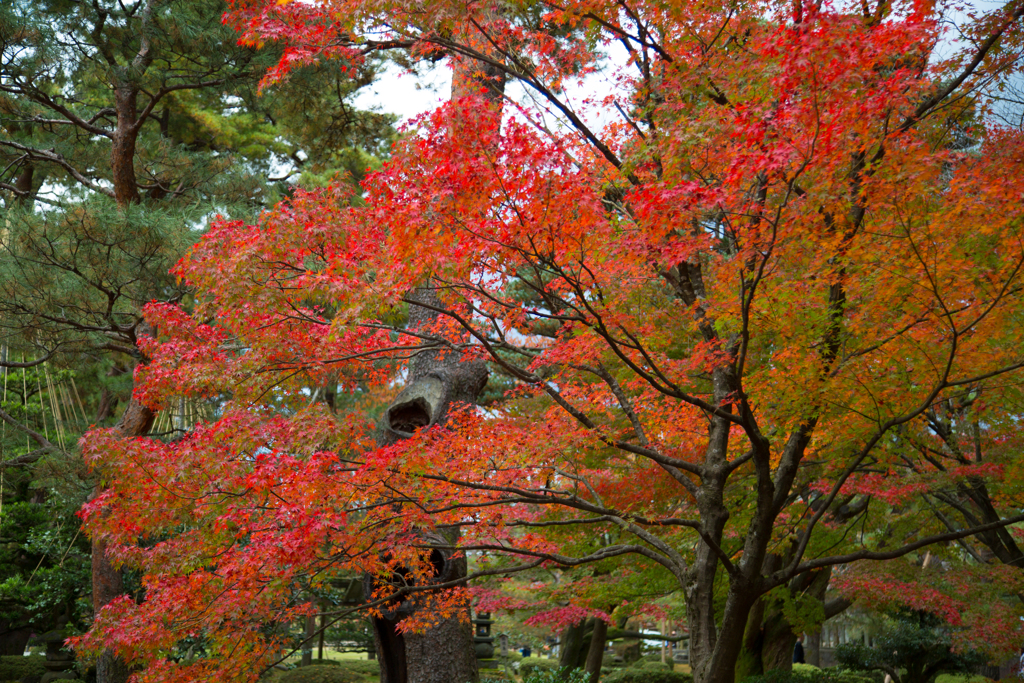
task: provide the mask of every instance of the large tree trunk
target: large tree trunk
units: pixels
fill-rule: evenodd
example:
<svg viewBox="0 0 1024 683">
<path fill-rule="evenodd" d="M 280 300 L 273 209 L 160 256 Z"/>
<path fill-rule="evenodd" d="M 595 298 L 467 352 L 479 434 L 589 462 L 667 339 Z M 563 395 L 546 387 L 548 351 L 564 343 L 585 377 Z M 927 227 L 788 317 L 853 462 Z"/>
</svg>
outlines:
<svg viewBox="0 0 1024 683">
<path fill-rule="evenodd" d="M 373 619 L 375 642 L 381 665 L 381 683 L 469 683 L 478 679 L 477 662 L 468 608 L 463 615 L 444 620 L 423 633 L 399 633 L 398 623 L 419 609 L 429 609 L 430 595 L 405 600 L 388 615 Z M 378 426 L 377 444 L 386 446 L 408 437 L 418 430 L 444 424 L 454 408 L 474 403 L 487 381 L 487 367 L 482 361 L 462 362 L 458 355 L 438 349 L 420 352 L 410 363 L 409 384 L 391 403 Z M 448 582 L 466 577 L 466 562 L 448 549 L 459 537 L 456 529 L 438 529 L 435 533 L 425 534 L 427 543 L 438 546 L 433 552 L 431 562 L 437 567 L 435 581 Z M 427 286 L 417 290 L 409 297 L 430 307 L 410 305 L 409 325 L 422 330 L 436 319 L 442 304 L 435 290 Z"/>
<path fill-rule="evenodd" d="M 141 201 L 135 174 L 134 161 L 138 133 L 137 110 L 138 89 L 134 85 L 122 83 L 116 85 L 114 90 L 117 125 L 112 135 L 111 160 L 111 170 L 115 199 L 120 207 Z"/>
<path fill-rule="evenodd" d="M 805 642 L 805 655 L 806 663 L 820 668 L 821 630 L 819 627 L 815 631 L 808 633 Z"/>
<path fill-rule="evenodd" d="M 124 593 L 123 582 L 121 572 L 112 565 L 106 553 L 106 543 L 102 541 L 93 541 L 91 557 L 93 602 L 94 613 L 98 613 L 107 604 Z M 130 672 L 125 662 L 116 656 L 112 650 L 104 649 L 97 661 L 97 683 L 126 683 Z"/>
<path fill-rule="evenodd" d="M 766 617 L 763 628 L 764 634 L 762 656 L 765 671 L 777 669 L 792 670 L 792 656 L 798 634 L 780 610 L 775 610 Z M 794 595 L 803 595 L 810 599 L 824 603 L 825 594 L 831 577 L 831 567 L 813 572 L 807 572 L 796 577 L 791 581 L 789 589 Z"/>
<path fill-rule="evenodd" d="M 451 618 L 442 621 L 427 631 L 420 633 L 412 632 L 405 634 L 408 679 L 409 683 L 468 683 L 478 680 L 478 669 L 472 627 L 467 609 L 463 619 Z M 466 577 L 466 560 L 460 557 L 448 560 L 452 566 L 446 573 L 449 579 L 456 577 Z"/>
<path fill-rule="evenodd" d="M 594 620 L 594 626 L 586 659 L 586 664 L 585 669 L 590 675 L 589 683 L 598 683 L 600 677 L 603 660 L 604 651 L 607 640 L 607 623 L 598 618 Z"/>
<path fill-rule="evenodd" d="M 773 611 L 765 621 L 762 629 L 764 636 L 762 642 L 761 659 L 763 663 L 764 671 L 781 670 L 791 671 L 792 667 L 793 654 L 798 634 L 793 631 L 793 627 L 780 611 Z"/>
<path fill-rule="evenodd" d="M 765 669 L 762 657 L 762 652 L 765 634 L 762 626 L 765 614 L 764 598 L 759 598 L 750 612 L 744 635 L 742 652 L 736 663 L 735 670 L 735 680 L 740 681 L 749 676 L 756 676 L 764 673 Z"/>
<path fill-rule="evenodd" d="M 788 671 L 792 669 L 792 656 L 798 634 L 780 609 L 765 611 L 762 599 L 758 599 L 750 613 L 744 637 L 743 650 L 735 668 L 735 678 L 738 682 L 745 677 L 782 669 Z M 850 603 L 844 600 L 831 600 L 826 603 L 824 599 L 831 576 L 831 567 L 801 574 L 791 581 L 788 588 L 792 595 L 823 602 L 824 619 L 835 616 L 847 608 Z M 780 565 L 776 556 L 770 556 L 765 566 L 772 571 Z M 810 651 L 810 639 L 805 650 L 808 663 L 812 663 Z M 818 657 L 816 649 L 813 657 Z"/>
<path fill-rule="evenodd" d="M 748 614 L 753 607 L 757 597 L 752 589 L 746 587 L 739 589 L 733 588 L 727 594 L 724 613 L 721 619 L 721 626 L 716 628 L 714 609 L 703 609 L 696 623 L 689 620 L 691 632 L 691 662 L 695 680 L 701 683 L 733 683 L 735 679 L 735 665 L 740 656 Z M 700 654 L 696 657 L 692 656 L 695 644 Z M 700 635 L 695 638 L 693 633 L 695 628 Z M 695 591 L 702 595 L 704 591 Z"/>
<path fill-rule="evenodd" d="M 124 586 L 121 572 L 112 565 L 106 551 L 106 545 L 103 540 L 92 542 L 91 566 L 92 570 L 93 610 L 97 613 L 112 600 L 124 593 Z M 133 397 L 116 427 L 123 438 L 132 438 L 146 435 L 151 429 L 155 417 L 154 412 Z M 130 673 L 127 665 L 113 654 L 113 650 L 105 649 L 101 654 L 97 662 L 97 683 L 126 683 Z"/>
<path fill-rule="evenodd" d="M 739 587 L 731 581 L 721 622 L 716 612 L 714 587 L 717 579 L 730 580 L 724 576 L 719 577 L 719 559 L 711 546 L 701 538 L 688 572 L 685 593 L 688 626 L 690 631 L 691 666 L 696 683 L 732 683 L 734 667 L 740 656 L 747 617 L 756 600 L 751 587 Z M 701 511 L 705 533 L 717 542 L 721 540 L 728 515 L 722 495 L 722 488 L 710 480 L 705 487 L 705 494 Z M 713 453 L 707 458 L 725 460 L 729 424 L 715 424 L 708 449 Z"/>
<path fill-rule="evenodd" d="M 418 593 L 393 606 L 384 616 L 372 618 L 375 646 L 381 669 L 380 683 L 471 683 L 478 680 L 477 662 L 468 606 L 463 614 L 443 620 L 423 632 L 400 632 L 398 623 L 421 610 L 431 610 L 431 596 L 427 593 Z M 429 544 L 438 546 L 432 553 L 431 562 L 437 569 L 435 580 L 440 583 L 446 583 L 466 577 L 466 560 L 447 549 L 457 541 L 457 530 L 441 529 L 434 533 L 424 533 L 424 540 Z M 372 579 L 368 577 L 366 595 L 372 594 Z"/>
<path fill-rule="evenodd" d="M 140 200 L 134 169 L 134 159 L 137 135 L 137 88 L 124 82 L 113 84 L 117 124 L 113 134 L 110 160 L 115 199 L 122 209 Z M 124 592 L 121 572 L 112 565 L 106 553 L 106 544 L 102 541 L 93 541 L 91 558 L 94 613 L 98 613 L 105 605 Z M 153 426 L 154 413 L 148 408 L 132 397 L 117 426 L 123 438 L 145 436 Z M 129 672 L 127 665 L 106 648 L 101 654 L 97 662 L 97 683 L 124 683 L 128 680 Z M 104 409 L 101 401 L 101 416 Z"/>
<path fill-rule="evenodd" d="M 396 625 L 404 617 L 402 610 L 416 610 L 414 601 L 407 601 L 389 616 L 373 619 L 375 644 L 381 664 L 381 683 L 468 683 L 479 680 L 469 609 L 461 618 L 450 618 L 422 633 L 399 633 Z M 481 361 L 463 362 L 457 354 L 439 348 L 419 352 L 409 364 L 409 383 L 387 409 L 378 427 L 377 444 L 383 446 L 411 436 L 416 430 L 444 424 L 453 408 L 475 403 L 487 380 L 486 364 Z M 494 133 L 500 128 L 505 76 L 502 70 L 468 59 L 455 68 L 452 85 L 452 100 L 481 94 L 491 106 Z M 410 305 L 409 328 L 427 328 L 440 316 L 444 306 L 430 281 L 409 296 L 425 306 Z M 465 558 L 455 558 L 445 546 L 453 546 L 458 536 L 458 530 L 438 529 L 437 534 L 451 538 L 437 538 L 436 561 L 439 583 L 466 577 Z M 450 134 L 462 143 L 480 140 L 479 144 L 496 145 L 497 138 L 462 129 L 460 121 L 455 120 Z M 492 51 L 483 36 L 479 36 L 484 53 Z"/>
<path fill-rule="evenodd" d="M 313 644 L 313 640 L 316 635 L 316 619 L 315 615 L 311 614 L 306 616 L 305 622 L 304 639 L 302 645 L 301 666 L 308 666 L 312 664 L 313 660 L 312 652 Z"/>
<path fill-rule="evenodd" d="M 563 630 L 559 640 L 559 667 L 574 669 L 583 665 L 586 661 L 587 647 L 586 632 L 593 624 L 593 619 L 581 619 L 580 621 L 566 626 Z"/>
<path fill-rule="evenodd" d="M 688 626 L 690 631 L 691 666 L 696 683 L 733 683 L 736 665 L 741 655 L 749 615 L 761 594 L 759 579 L 767 557 L 765 551 L 771 535 L 771 521 L 761 517 L 751 522 L 751 532 L 744 543 L 744 553 L 731 576 L 720 570 L 721 561 L 711 542 L 721 548 L 724 529 L 730 514 L 724 500 L 725 483 L 728 477 L 728 451 L 731 422 L 722 416 L 714 416 L 711 421 L 708 443 L 705 453 L 705 474 L 698 495 L 698 503 L 703 531 L 685 578 L 685 594 Z M 738 383 L 731 368 L 721 367 L 713 371 L 714 396 L 716 404 L 725 405 Z M 720 613 L 715 606 L 715 580 L 728 581 L 724 608 Z"/>
</svg>

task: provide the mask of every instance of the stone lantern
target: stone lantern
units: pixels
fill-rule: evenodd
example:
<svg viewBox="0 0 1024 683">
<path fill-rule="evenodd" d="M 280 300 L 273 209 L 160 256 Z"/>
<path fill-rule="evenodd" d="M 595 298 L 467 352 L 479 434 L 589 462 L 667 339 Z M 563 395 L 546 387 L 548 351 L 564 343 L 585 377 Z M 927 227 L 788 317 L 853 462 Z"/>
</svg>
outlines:
<svg viewBox="0 0 1024 683">
<path fill-rule="evenodd" d="M 491 626 L 493 622 L 488 612 L 479 612 L 472 621 L 474 629 L 474 639 L 476 655 L 481 669 L 497 668 L 497 662 L 494 658 L 494 647 L 493 643 L 494 639 L 491 635 Z"/>
<path fill-rule="evenodd" d="M 41 677 L 41 683 L 48 683 L 59 680 L 75 680 L 79 678 L 74 670 L 75 664 L 74 654 L 62 648 L 67 637 L 63 630 L 53 630 L 38 637 L 37 641 L 46 645 L 46 659 L 43 664 L 47 672 Z"/>
</svg>

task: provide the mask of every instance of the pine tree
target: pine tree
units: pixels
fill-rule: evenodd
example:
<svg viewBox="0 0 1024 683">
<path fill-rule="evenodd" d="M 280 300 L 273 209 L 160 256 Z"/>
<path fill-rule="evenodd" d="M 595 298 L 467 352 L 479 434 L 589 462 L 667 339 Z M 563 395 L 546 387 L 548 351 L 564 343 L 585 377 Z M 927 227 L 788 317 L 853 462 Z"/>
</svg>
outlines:
<svg viewBox="0 0 1024 683">
<path fill-rule="evenodd" d="M 124 437 L 146 436 L 154 425 L 155 413 L 132 397 L 132 375 L 142 357 L 136 348 L 141 335 L 159 333 L 143 323 L 142 306 L 151 300 L 188 302 L 188 292 L 168 272 L 214 215 L 249 218 L 291 191 L 291 182 L 319 183 L 341 172 L 357 176 L 387 151 L 393 117 L 355 110 L 350 101 L 356 90 L 375 76 L 370 64 L 356 81 L 340 83 L 330 67 L 309 67 L 297 78 L 313 96 L 295 97 L 295 90 L 258 93 L 257 82 L 278 54 L 239 46 L 235 32 L 221 23 L 226 4 L 220 0 L 136 1 L 17 0 L 0 8 L 0 198 L 4 211 L 0 232 L 0 359 L 4 375 L 0 470 L 34 468 L 15 475 L 20 480 L 40 477 L 40 466 L 84 477 L 73 443 L 93 423 L 118 426 Z M 96 611 L 125 589 L 121 576 L 98 546 L 92 549 L 93 598 Z M 102 657 L 99 681 L 123 680 L 128 671 L 111 657 Z M 23 609 L 8 622 L 11 634 L 42 623 Z M 12 585 L 4 596 L 18 606 L 37 598 Z M 320 114 L 332 117 L 328 125 L 315 125 Z"/>
</svg>

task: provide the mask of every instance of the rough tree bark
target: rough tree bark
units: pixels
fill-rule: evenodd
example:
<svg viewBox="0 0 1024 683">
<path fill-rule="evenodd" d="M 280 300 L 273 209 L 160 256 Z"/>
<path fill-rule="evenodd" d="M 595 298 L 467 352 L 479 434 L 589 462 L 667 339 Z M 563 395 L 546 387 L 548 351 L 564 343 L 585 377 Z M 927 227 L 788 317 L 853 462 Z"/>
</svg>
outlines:
<svg viewBox="0 0 1024 683">
<path fill-rule="evenodd" d="M 134 159 L 139 128 L 137 103 L 138 95 L 138 86 L 127 82 L 114 83 L 115 107 L 117 118 L 117 125 L 111 137 L 111 167 L 115 198 L 118 204 L 123 207 L 141 200 L 135 173 Z"/>
<path fill-rule="evenodd" d="M 588 629 L 593 629 L 593 619 L 581 619 L 581 620 L 564 628 L 559 641 L 559 666 L 563 668 L 578 668 L 584 665 L 586 661 L 588 642 L 586 637 Z"/>
<path fill-rule="evenodd" d="M 94 613 L 98 613 L 106 604 L 124 593 L 123 577 L 120 571 L 111 564 L 104 541 L 93 541 L 91 559 L 93 603 Z M 154 412 L 133 397 L 129 402 L 116 428 L 124 439 L 145 436 L 151 429 L 155 416 Z M 130 673 L 127 664 L 115 656 L 111 650 L 107 649 L 100 656 L 97 662 L 97 683 L 126 683 Z M 97 487 L 96 494 L 100 491 L 101 483 Z"/>
<path fill-rule="evenodd" d="M 750 613 L 744 638 L 743 652 L 736 665 L 735 674 L 737 680 L 779 669 L 789 671 L 792 667 L 792 654 L 798 634 L 781 609 L 766 609 L 763 599 L 759 599 Z M 787 589 L 794 595 L 822 602 L 825 620 L 835 616 L 849 607 L 851 602 L 840 599 L 825 601 L 825 596 L 832 572 L 830 567 L 818 571 L 801 573 L 791 581 Z M 778 567 L 782 563 L 777 561 L 765 563 L 767 567 Z"/>
<path fill-rule="evenodd" d="M 472 629 L 467 611 L 464 619 L 447 619 L 423 633 L 399 633 L 396 627 L 399 621 L 417 608 L 414 600 L 406 600 L 388 615 L 373 619 L 375 644 L 381 667 L 381 683 L 465 683 L 479 680 Z M 452 410 L 458 406 L 475 403 L 487 380 L 486 364 L 481 361 L 463 362 L 458 354 L 439 348 L 419 352 L 409 364 L 409 384 L 391 403 L 378 426 L 377 443 L 383 447 L 410 436 L 417 430 L 444 424 Z M 500 125 L 505 79 L 504 70 L 472 61 L 464 61 L 454 69 L 451 99 L 482 95 L 490 104 L 495 117 L 495 129 Z M 458 536 L 457 529 L 438 529 L 435 535 L 426 534 L 426 541 L 437 546 L 431 557 L 438 583 L 466 577 L 466 559 L 452 556 L 445 546 L 453 546 Z M 430 281 L 410 294 L 409 298 L 425 306 L 410 304 L 409 326 L 414 329 L 427 327 L 438 318 L 444 305 Z M 463 129 L 458 119 L 452 122 L 451 135 L 461 139 L 474 133 Z"/>
<path fill-rule="evenodd" d="M 142 75 L 151 62 L 149 38 L 146 34 L 153 2 L 147 1 L 143 8 L 143 31 L 139 50 L 129 67 L 117 65 L 115 60 L 111 59 L 111 86 L 115 98 L 116 126 L 111 137 L 112 144 L 110 160 L 115 201 L 122 210 L 141 201 L 134 165 L 137 138 L 139 134 L 138 104 L 139 86 L 134 79 Z M 93 542 L 92 551 L 93 605 L 95 613 L 124 591 L 122 573 L 112 566 L 106 553 L 105 542 Z M 148 435 L 156 414 L 133 397 L 129 402 L 117 427 L 124 439 Z M 130 675 L 127 664 L 115 656 L 111 650 L 104 650 L 97 663 L 97 683 L 126 683 Z"/>
<path fill-rule="evenodd" d="M 807 634 L 805 642 L 805 653 L 806 663 L 820 668 L 821 628 Z"/>
<path fill-rule="evenodd" d="M 784 669 L 788 670 L 792 668 L 792 654 L 798 634 L 780 610 L 774 610 L 765 619 L 762 654 L 763 670 Z M 793 579 L 789 589 L 795 594 L 801 594 L 822 602 L 824 619 L 832 618 L 848 608 L 853 603 L 843 599 L 824 600 L 832 572 L 832 567 L 818 571 L 802 574 Z M 808 646 L 805 642 L 805 659 L 807 654 Z"/>
<path fill-rule="evenodd" d="M 305 639 L 302 645 L 301 666 L 308 666 L 312 664 L 313 660 L 312 654 L 313 640 L 316 636 L 316 615 L 307 615 L 305 622 L 305 631 L 304 633 Z"/>
<path fill-rule="evenodd" d="M 414 613 L 423 600 L 406 599 L 381 617 L 372 619 L 377 654 L 381 664 L 381 683 L 465 683 L 478 680 L 473 634 L 468 612 L 461 618 L 450 618 L 422 633 L 401 633 L 398 629 L 399 622 Z M 454 408 L 475 402 L 487 381 L 487 366 L 481 361 L 462 362 L 458 354 L 437 349 L 421 351 L 410 363 L 408 386 L 391 402 L 378 427 L 377 444 L 384 447 L 411 436 L 417 430 L 444 424 Z M 435 581 L 447 582 L 466 577 L 466 560 L 447 549 L 457 540 L 457 530 L 439 528 L 436 532 L 424 534 L 427 544 L 439 546 L 432 551 L 430 559 L 435 568 Z M 442 305 L 435 290 L 427 286 L 418 289 L 409 297 L 432 308 L 410 304 L 409 324 L 413 328 L 423 328 L 435 320 Z"/>
<path fill-rule="evenodd" d="M 606 622 L 599 618 L 595 618 L 591 637 L 587 655 L 585 669 L 590 674 L 589 683 L 598 683 L 600 677 L 604 651 L 607 640 L 607 634 L 608 626 Z"/>
</svg>

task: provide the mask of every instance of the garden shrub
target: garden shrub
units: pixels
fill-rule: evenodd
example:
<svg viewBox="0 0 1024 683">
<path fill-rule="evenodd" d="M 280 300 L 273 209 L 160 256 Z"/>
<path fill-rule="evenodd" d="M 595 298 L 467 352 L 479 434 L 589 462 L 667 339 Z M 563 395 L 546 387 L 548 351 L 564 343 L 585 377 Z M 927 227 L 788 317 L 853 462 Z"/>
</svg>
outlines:
<svg viewBox="0 0 1024 683">
<path fill-rule="evenodd" d="M 853 672 L 835 668 L 820 669 L 812 665 L 795 663 L 791 671 L 780 669 L 772 670 L 764 674 L 745 678 L 741 683 L 875 683 L 872 677 L 861 672 Z"/>
<path fill-rule="evenodd" d="M 335 663 L 347 670 L 352 671 L 367 676 L 380 676 L 380 665 L 379 660 L 361 659 L 357 660 L 335 660 Z"/>
<path fill-rule="evenodd" d="M 826 683 L 881 683 L 884 679 L 884 675 L 878 679 L 861 671 L 854 672 L 836 668 L 823 669 L 823 676 L 820 680 Z"/>
<path fill-rule="evenodd" d="M 602 669 L 607 668 L 611 668 L 627 666 L 626 662 L 620 661 L 616 661 L 614 652 L 604 652 L 602 659 Z"/>
<path fill-rule="evenodd" d="M 842 667 L 864 671 L 893 672 L 896 683 L 920 683 L 933 681 L 937 674 L 963 674 L 965 678 L 986 662 L 987 657 L 978 650 L 955 651 L 953 647 L 953 633 L 942 619 L 928 612 L 905 609 L 900 609 L 887 615 L 882 630 L 876 635 L 873 648 L 857 642 L 844 643 L 835 649 L 835 657 Z"/>
<path fill-rule="evenodd" d="M 641 658 L 641 643 L 637 640 L 632 641 L 618 641 L 613 644 L 613 649 L 616 654 L 621 657 L 623 662 L 627 664 L 637 661 Z"/>
<path fill-rule="evenodd" d="M 659 661 L 656 667 L 631 667 L 617 670 L 602 679 L 602 683 L 693 683 L 692 675 L 680 672 L 675 672 L 663 667 Z M 650 661 L 646 664 L 655 664 Z"/>
<path fill-rule="evenodd" d="M 365 683 L 365 677 L 358 673 L 339 666 L 317 664 L 308 666 L 295 668 L 282 674 L 278 683 Z"/>
<path fill-rule="evenodd" d="M 556 671 L 560 668 L 557 660 L 546 659 L 530 657 L 522 660 L 519 664 L 519 672 L 525 681 L 526 677 L 536 672 L 543 671 Z"/>
<path fill-rule="evenodd" d="M 43 664 L 46 655 L 38 654 L 27 656 L 19 655 L 12 655 L 0 656 L 0 680 L 15 681 L 28 677 L 37 679 L 47 672 Z"/>
<path fill-rule="evenodd" d="M 632 664 L 630 668 L 663 670 L 668 670 L 670 671 L 674 669 L 673 662 L 670 660 L 666 662 L 660 662 L 660 656 L 656 659 L 643 659 Z"/>
<path fill-rule="evenodd" d="M 535 669 L 529 674 L 523 675 L 522 679 L 522 683 L 589 683 L 590 678 L 590 674 L 583 669 L 578 668 L 574 669 L 558 667 L 556 662 L 556 667 Z"/>
</svg>

